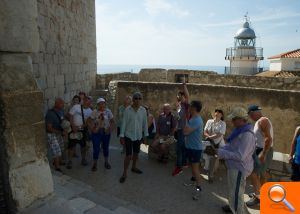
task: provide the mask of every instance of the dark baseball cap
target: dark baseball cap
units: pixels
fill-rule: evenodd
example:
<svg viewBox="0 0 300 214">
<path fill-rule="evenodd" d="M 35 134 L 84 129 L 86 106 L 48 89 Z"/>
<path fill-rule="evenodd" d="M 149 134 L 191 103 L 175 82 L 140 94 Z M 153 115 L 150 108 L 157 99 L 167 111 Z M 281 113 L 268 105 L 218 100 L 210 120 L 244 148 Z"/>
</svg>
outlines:
<svg viewBox="0 0 300 214">
<path fill-rule="evenodd" d="M 248 114 L 252 112 L 261 111 L 262 109 L 260 106 L 256 105 L 250 105 L 248 108 Z"/>
</svg>

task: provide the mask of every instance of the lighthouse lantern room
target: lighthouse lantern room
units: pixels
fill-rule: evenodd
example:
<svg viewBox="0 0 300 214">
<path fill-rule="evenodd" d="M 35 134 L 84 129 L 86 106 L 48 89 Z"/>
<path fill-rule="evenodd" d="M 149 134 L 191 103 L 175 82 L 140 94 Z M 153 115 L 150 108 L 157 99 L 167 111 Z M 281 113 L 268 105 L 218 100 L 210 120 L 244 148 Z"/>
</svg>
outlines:
<svg viewBox="0 0 300 214">
<path fill-rule="evenodd" d="M 244 75 L 254 75 L 263 70 L 259 66 L 259 61 L 264 59 L 263 56 L 263 48 L 259 47 L 256 47 L 256 35 L 254 30 L 250 26 L 249 19 L 246 14 L 245 21 L 241 29 L 238 30 L 234 38 L 234 47 L 228 48 L 226 50 L 226 55 L 225 59 L 230 61 L 230 66 L 225 68 L 225 74 Z"/>
</svg>

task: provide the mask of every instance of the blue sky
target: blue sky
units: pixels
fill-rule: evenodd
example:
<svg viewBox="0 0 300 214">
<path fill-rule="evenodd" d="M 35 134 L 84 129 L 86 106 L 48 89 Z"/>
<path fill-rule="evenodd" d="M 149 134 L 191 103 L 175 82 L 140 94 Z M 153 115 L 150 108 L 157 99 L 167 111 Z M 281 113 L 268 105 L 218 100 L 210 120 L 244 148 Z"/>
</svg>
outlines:
<svg viewBox="0 0 300 214">
<path fill-rule="evenodd" d="M 217 0 L 101 0 L 96 0 L 97 50 L 98 64 L 124 64 L 157 65 L 226 65 L 225 56 L 225 48 L 233 46 L 233 37 L 244 21 L 243 17 L 247 11 L 257 36 L 257 46 L 264 47 L 264 58 L 289 50 L 300 48 L 300 0 L 294 0 Z M 263 65 L 268 65 L 266 60 Z"/>
</svg>

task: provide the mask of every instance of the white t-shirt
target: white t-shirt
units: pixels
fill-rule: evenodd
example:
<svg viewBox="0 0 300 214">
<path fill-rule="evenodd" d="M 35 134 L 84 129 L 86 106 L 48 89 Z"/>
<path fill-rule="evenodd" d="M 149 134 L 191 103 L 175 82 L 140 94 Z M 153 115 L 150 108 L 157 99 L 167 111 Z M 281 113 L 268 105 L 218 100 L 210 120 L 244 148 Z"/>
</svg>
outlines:
<svg viewBox="0 0 300 214">
<path fill-rule="evenodd" d="M 208 135 L 221 134 L 223 135 L 217 138 L 213 139 L 216 145 L 220 143 L 220 147 L 221 146 L 225 144 L 224 140 L 224 136 L 226 132 L 226 123 L 223 121 L 222 120 L 218 121 L 218 122 L 213 119 L 209 119 L 211 120 L 208 120 L 205 126 L 204 130 L 208 132 L 210 134 Z"/>
<path fill-rule="evenodd" d="M 74 105 L 71 109 L 70 108 L 69 114 L 73 116 L 73 122 L 75 126 L 80 127 L 83 125 L 82 114 L 81 109 L 81 105 L 79 104 Z M 83 108 L 84 119 L 85 121 L 89 118 L 92 113 L 93 112 L 91 108 Z"/>
<path fill-rule="evenodd" d="M 100 124 L 101 129 L 102 127 L 106 129 L 110 127 L 110 120 L 113 119 L 113 115 L 111 111 L 112 110 L 110 110 L 106 108 L 104 111 L 94 110 L 90 116 L 90 117 L 94 122 L 94 123 L 99 125 Z M 103 114 L 103 120 L 101 120 L 102 116 Z M 101 122 L 102 121 L 104 122 Z"/>
</svg>

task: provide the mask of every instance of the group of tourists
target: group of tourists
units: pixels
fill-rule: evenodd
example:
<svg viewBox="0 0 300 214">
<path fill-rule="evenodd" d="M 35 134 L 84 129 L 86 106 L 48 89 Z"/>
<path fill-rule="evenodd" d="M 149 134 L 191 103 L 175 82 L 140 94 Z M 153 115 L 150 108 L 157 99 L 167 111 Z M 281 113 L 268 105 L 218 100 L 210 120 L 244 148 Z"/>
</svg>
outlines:
<svg viewBox="0 0 300 214">
<path fill-rule="evenodd" d="M 81 163 L 83 166 L 87 166 L 88 162 L 86 158 L 87 152 L 87 142 L 91 140 L 93 147 L 93 162 L 91 170 L 96 172 L 97 168 L 97 163 L 99 158 L 100 148 L 101 147 L 105 161 L 103 166 L 107 169 L 111 169 L 111 166 L 108 160 L 109 152 L 109 145 L 111 133 L 115 126 L 114 118 L 112 113 L 106 106 L 106 100 L 103 98 L 98 98 L 96 102 L 97 106 L 94 110 L 92 99 L 92 97 L 88 96 L 83 92 L 80 92 L 79 95 L 75 95 L 72 100 L 72 103 L 69 109 L 65 114 L 64 109 L 64 100 L 60 98 L 56 98 L 54 107 L 48 111 L 45 119 L 48 142 L 53 159 L 53 165 L 55 170 L 62 171 L 60 167 L 62 165 L 66 165 L 67 170 L 72 168 L 72 159 L 77 156 L 76 153 L 76 146 L 80 144 L 81 158 Z"/>
<path fill-rule="evenodd" d="M 72 158 L 76 156 L 75 147 L 79 143 L 81 151 L 81 163 L 84 167 L 89 164 L 86 159 L 87 147 L 87 142 L 91 140 L 93 148 L 93 162 L 91 170 L 96 171 L 101 147 L 104 158 L 104 168 L 111 169 L 109 161 L 109 145 L 112 132 L 116 129 L 125 155 L 124 159 L 123 172 L 119 180 L 123 184 L 127 179 L 128 167 L 133 173 L 142 174 L 142 170 L 137 167 L 137 163 L 141 144 L 147 144 L 151 150 L 157 153 L 158 161 L 164 163 L 168 161 L 170 146 L 174 145 L 176 149 L 176 165 L 171 175 L 175 176 L 183 172 L 184 168 L 191 168 L 192 175 L 191 180 L 196 186 L 192 198 L 198 201 L 202 187 L 202 178 L 200 174 L 201 160 L 204 160 L 204 169 L 208 175 L 208 180 L 211 184 L 214 180 L 214 175 L 220 160 L 225 160 L 227 170 L 228 192 L 228 205 L 222 207 L 223 211 L 230 213 L 246 213 L 246 205 L 250 207 L 260 204 L 260 187 L 266 181 L 267 171 L 273 158 L 274 133 L 272 124 L 269 118 L 263 116 L 261 107 L 254 105 L 249 106 L 248 110 L 242 107 L 234 107 L 226 118 L 231 121 L 234 128 L 225 140 L 226 127 L 224 111 L 217 107 L 213 113 L 213 118 L 208 120 L 205 126 L 201 117 L 202 103 L 198 100 L 191 100 L 186 84 L 182 83 L 182 90 L 178 91 L 176 110 L 172 111 L 171 105 L 167 103 L 162 106 L 162 111 L 156 119 L 150 112 L 149 107 L 143 105 L 143 97 L 140 92 L 136 92 L 131 96 L 126 96 L 123 104 L 119 108 L 116 122 L 111 111 L 107 108 L 105 98 L 98 98 L 96 102 L 97 106 L 94 110 L 92 103 L 92 98 L 82 92 L 73 98 L 73 102 L 68 112 L 64 113 L 64 101 L 60 98 L 56 99 L 54 107 L 47 112 L 46 119 L 46 127 L 48 142 L 53 159 L 54 170 L 61 171 L 61 165 L 65 164 L 68 169 L 72 169 Z M 300 181 L 300 126 L 295 132 L 290 154 L 293 172 L 292 180 Z M 250 177 L 254 190 L 249 201 L 244 202 L 244 196 L 247 177 Z M 254 126 L 249 123 L 249 118 L 254 121 Z"/>
</svg>

